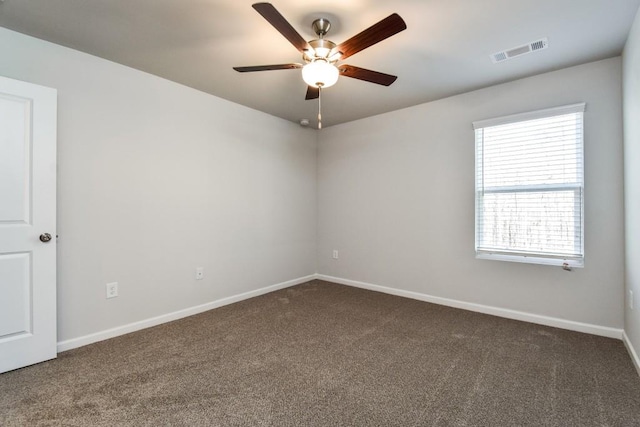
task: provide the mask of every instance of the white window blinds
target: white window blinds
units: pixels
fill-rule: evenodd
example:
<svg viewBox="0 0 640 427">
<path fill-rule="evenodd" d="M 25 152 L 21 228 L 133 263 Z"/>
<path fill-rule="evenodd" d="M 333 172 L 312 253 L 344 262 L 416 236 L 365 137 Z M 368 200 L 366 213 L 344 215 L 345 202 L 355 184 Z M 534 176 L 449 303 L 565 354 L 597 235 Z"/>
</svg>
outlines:
<svg viewBox="0 0 640 427">
<path fill-rule="evenodd" d="M 474 123 L 476 139 L 476 252 L 479 257 L 496 257 L 518 261 L 582 265 L 583 249 L 583 117 L 585 103 L 522 114 Z"/>
</svg>

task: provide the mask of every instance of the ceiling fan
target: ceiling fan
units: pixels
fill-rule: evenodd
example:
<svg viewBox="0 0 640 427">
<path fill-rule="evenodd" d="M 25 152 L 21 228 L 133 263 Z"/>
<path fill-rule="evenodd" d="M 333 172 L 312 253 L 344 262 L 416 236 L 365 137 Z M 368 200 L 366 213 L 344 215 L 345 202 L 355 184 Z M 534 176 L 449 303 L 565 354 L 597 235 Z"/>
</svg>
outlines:
<svg viewBox="0 0 640 427">
<path fill-rule="evenodd" d="M 312 23 L 312 27 L 318 38 L 307 42 L 275 8 L 271 3 L 256 3 L 251 6 L 259 13 L 301 53 L 304 64 L 298 63 L 236 67 L 232 67 L 239 72 L 250 72 L 274 70 L 302 69 L 302 76 L 308 87 L 305 99 L 319 99 L 318 128 L 321 129 L 321 90 L 329 87 L 336 83 L 340 75 L 386 86 L 390 85 L 398 78 L 396 76 L 345 64 L 338 65 L 339 62 L 377 43 L 406 29 L 406 23 L 396 12 L 349 39 L 338 45 L 331 41 L 324 38 L 331 26 L 329 20 L 323 18 L 317 19 Z"/>
</svg>

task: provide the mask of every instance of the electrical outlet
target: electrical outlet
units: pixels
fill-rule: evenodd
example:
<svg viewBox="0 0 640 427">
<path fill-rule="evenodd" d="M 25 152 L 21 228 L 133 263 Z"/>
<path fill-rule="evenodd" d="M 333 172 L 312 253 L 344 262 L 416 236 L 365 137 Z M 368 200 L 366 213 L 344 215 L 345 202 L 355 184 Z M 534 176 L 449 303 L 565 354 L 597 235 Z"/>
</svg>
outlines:
<svg viewBox="0 0 640 427">
<path fill-rule="evenodd" d="M 204 271 L 203 267 L 197 267 L 195 273 L 195 279 L 198 280 L 203 280 L 204 276 Z"/>
<path fill-rule="evenodd" d="M 106 298 L 108 299 L 118 297 L 118 285 L 117 281 L 112 283 L 107 283 L 106 286 Z"/>
<path fill-rule="evenodd" d="M 629 301 L 628 299 L 629 308 L 632 310 L 634 310 L 634 299 L 633 290 L 629 290 Z"/>
<path fill-rule="evenodd" d="M 339 254 L 338 250 L 333 250 L 333 254 L 332 255 L 333 259 L 339 259 Z"/>
</svg>

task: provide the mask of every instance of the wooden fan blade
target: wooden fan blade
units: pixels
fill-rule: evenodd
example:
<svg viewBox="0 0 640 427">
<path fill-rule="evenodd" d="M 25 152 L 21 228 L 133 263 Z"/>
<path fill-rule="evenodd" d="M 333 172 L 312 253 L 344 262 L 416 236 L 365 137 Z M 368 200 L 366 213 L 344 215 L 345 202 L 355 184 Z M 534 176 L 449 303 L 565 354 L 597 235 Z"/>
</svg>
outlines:
<svg viewBox="0 0 640 427">
<path fill-rule="evenodd" d="M 233 69 L 239 72 L 250 72 L 261 71 L 276 70 L 293 69 L 297 69 L 302 68 L 302 64 L 292 63 L 290 64 L 264 65 L 256 66 L 233 67 Z"/>
<path fill-rule="evenodd" d="M 311 49 L 307 42 L 275 8 L 271 3 L 256 3 L 251 6 L 259 13 L 277 30 L 297 49 L 302 53 L 306 49 Z"/>
<path fill-rule="evenodd" d="M 312 86 L 308 86 L 307 92 L 306 95 L 305 100 L 316 99 L 319 97 L 319 88 L 314 87 Z"/>
<path fill-rule="evenodd" d="M 340 75 L 382 85 L 387 86 L 391 85 L 397 78 L 397 76 L 387 74 L 362 68 L 349 65 L 339 65 Z"/>
<path fill-rule="evenodd" d="M 405 22 L 398 14 L 394 13 L 337 46 L 334 50 L 342 53 L 341 60 L 345 59 L 350 56 L 363 50 L 381 41 L 406 29 L 407 27 Z"/>
</svg>

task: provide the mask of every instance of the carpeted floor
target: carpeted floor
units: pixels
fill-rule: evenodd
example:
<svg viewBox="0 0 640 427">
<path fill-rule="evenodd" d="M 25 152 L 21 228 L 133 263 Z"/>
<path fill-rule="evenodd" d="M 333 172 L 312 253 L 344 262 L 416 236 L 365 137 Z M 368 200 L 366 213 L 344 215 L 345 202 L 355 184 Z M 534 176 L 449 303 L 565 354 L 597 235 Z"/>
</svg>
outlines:
<svg viewBox="0 0 640 427">
<path fill-rule="evenodd" d="M 621 341 L 529 324 L 319 281 L 314 281 L 163 325 L 59 354 L 59 359 L 0 375 L 0 426 L 62 425 L 85 426 L 433 426 L 640 426 L 640 380 Z"/>
</svg>

